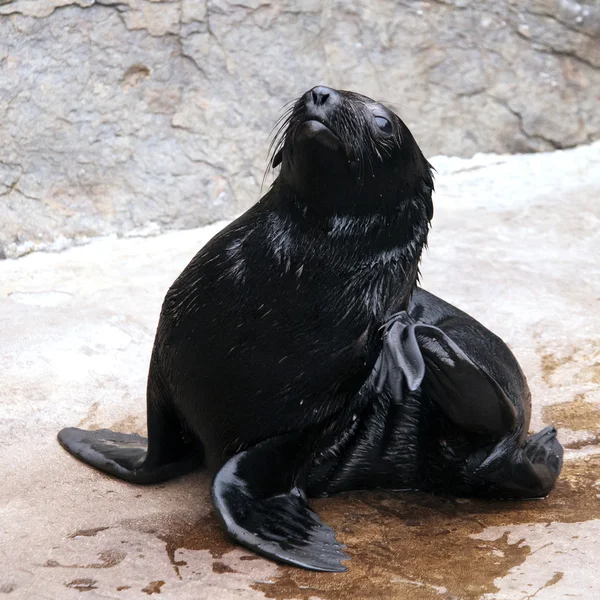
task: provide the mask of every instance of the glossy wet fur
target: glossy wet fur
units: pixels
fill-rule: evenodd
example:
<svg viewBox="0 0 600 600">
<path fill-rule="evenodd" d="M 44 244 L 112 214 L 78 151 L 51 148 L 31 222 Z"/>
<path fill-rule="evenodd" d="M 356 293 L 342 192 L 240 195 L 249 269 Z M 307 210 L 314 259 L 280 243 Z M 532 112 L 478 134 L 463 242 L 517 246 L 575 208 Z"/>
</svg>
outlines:
<svg viewBox="0 0 600 600">
<path fill-rule="evenodd" d="M 209 465 L 217 467 L 236 452 L 262 440 L 301 427 L 323 428 L 331 418 L 338 425 L 341 412 L 351 414 L 351 401 L 374 366 L 381 347 L 380 325 L 393 313 L 405 308 L 418 275 L 418 260 L 428 232 L 432 182 L 429 165 L 399 119 L 394 116 L 394 133 L 380 136 L 388 155 L 371 156 L 371 163 L 388 159 L 394 174 L 384 187 L 368 169 L 364 182 L 348 165 L 355 155 L 336 148 L 322 148 L 319 137 L 304 140 L 300 127 L 317 116 L 342 139 L 350 134 L 348 127 L 338 132 L 336 124 L 354 103 L 357 135 L 375 136 L 374 123 L 365 122 L 365 97 L 335 92 L 342 100 L 322 102 L 316 111 L 312 90 L 299 101 L 305 112 L 295 106 L 284 140 L 281 174 L 263 199 L 205 246 L 170 290 L 164 304 L 156 342 L 161 366 L 184 419 L 205 443 Z M 397 164 L 405 154 L 421 162 L 412 186 L 407 188 Z M 299 161 L 299 153 L 314 155 L 331 169 L 317 178 L 312 163 Z M 323 192 L 340 180 L 350 180 L 344 195 Z M 351 201 L 365 198 L 372 202 L 368 213 Z M 203 400 L 198 400 L 198 387 L 189 384 L 190 379 L 203 381 Z M 186 342 L 186 354 L 179 353 L 180 339 L 187 339 L 192 328 L 196 334 Z M 294 183 L 300 180 L 312 182 L 307 192 Z M 261 423 L 257 431 L 247 424 Z M 269 374 L 257 385 L 261 373 Z"/>
<path fill-rule="evenodd" d="M 321 87 L 316 87 L 301 96 L 285 116 L 274 139 L 272 165 L 281 165 L 281 172 L 276 182 L 279 189 L 288 187 L 292 193 L 302 198 L 303 207 L 323 215 L 347 215 L 372 217 L 379 214 L 394 215 L 409 198 L 418 198 L 423 207 L 428 221 L 432 218 L 433 210 L 431 198 L 433 183 L 430 166 L 424 157 L 409 130 L 400 118 L 384 106 L 363 95 Z M 381 126 L 382 120 L 388 124 Z"/>
<path fill-rule="evenodd" d="M 306 496 L 366 487 L 419 488 L 438 492 L 511 497 L 543 496 L 550 490 L 560 470 L 562 451 L 551 429 L 526 440 L 530 410 L 527 383 L 513 356 L 503 342 L 461 311 L 416 287 L 419 260 L 432 215 L 430 167 L 404 123 L 388 109 L 361 95 L 319 87 L 308 91 L 293 106 L 275 145 L 273 163 L 282 167 L 272 187 L 261 200 L 204 246 L 171 287 L 163 304 L 148 376 L 148 442 L 138 436 L 67 429 L 58 438 L 69 451 L 92 465 L 121 478 L 142 483 L 167 479 L 203 464 L 217 473 L 213 485 L 214 506 L 233 539 L 271 558 L 313 569 L 339 571 L 344 557 L 331 531 L 309 508 Z"/>
</svg>

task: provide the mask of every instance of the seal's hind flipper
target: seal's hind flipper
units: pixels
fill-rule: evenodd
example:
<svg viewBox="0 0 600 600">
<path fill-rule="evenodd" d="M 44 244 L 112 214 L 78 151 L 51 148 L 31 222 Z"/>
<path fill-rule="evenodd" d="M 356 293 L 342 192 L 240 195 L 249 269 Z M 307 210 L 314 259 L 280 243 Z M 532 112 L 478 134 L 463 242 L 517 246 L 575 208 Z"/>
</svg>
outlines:
<svg viewBox="0 0 600 600">
<path fill-rule="evenodd" d="M 506 498 L 539 498 L 547 496 L 554 486 L 562 468 L 563 458 L 563 449 L 556 435 L 556 429 L 550 426 L 528 437 L 523 447 L 514 448 L 514 444 L 505 444 L 501 442 L 483 461 L 477 455 L 485 451 L 480 451 L 472 456 L 467 463 L 473 471 L 473 475 L 486 481 L 485 495 Z"/>
<path fill-rule="evenodd" d="M 421 385 L 425 372 L 425 363 L 415 335 L 415 329 L 412 320 L 405 311 L 397 314 L 384 326 L 383 347 L 379 365 L 379 371 L 377 387 L 377 391 L 381 392 L 384 385 L 388 385 L 393 395 L 398 401 L 402 400 L 405 382 L 410 391 L 414 391 Z"/>
<path fill-rule="evenodd" d="M 416 334 L 425 359 L 428 372 L 424 382 L 426 391 L 432 396 L 448 417 L 458 425 L 468 430 L 496 435 L 503 435 L 517 427 L 517 412 L 516 408 L 497 381 L 477 364 L 445 333 L 437 327 L 419 324 L 415 326 Z"/>
<path fill-rule="evenodd" d="M 473 361 L 447 334 L 437 327 L 414 322 L 406 313 L 400 313 L 386 324 L 380 370 L 379 389 L 387 382 L 398 401 L 402 399 L 403 380 L 412 392 L 420 385 L 453 422 L 467 430 L 496 435 L 502 435 L 514 429 L 517 423 L 517 412 L 514 405 L 494 378 Z"/>
<path fill-rule="evenodd" d="M 273 559 L 296 566 L 318 571 L 341 572 L 348 570 L 340 562 L 348 559 L 335 539 L 335 532 L 328 526 L 309 508 L 304 489 L 305 470 L 304 465 L 308 457 L 302 453 L 296 442 L 296 436 L 289 435 L 267 440 L 234 456 L 218 472 L 213 483 L 213 500 L 218 513 L 228 532 L 236 541 L 258 553 Z"/>
<path fill-rule="evenodd" d="M 105 429 L 89 431 L 76 428 L 65 428 L 59 432 L 58 439 L 61 445 L 72 454 L 86 463 L 104 472 L 129 482 L 142 484 L 157 483 L 183 474 L 200 466 L 199 459 L 202 454 L 192 453 L 169 462 L 154 460 L 148 453 L 148 439 L 136 434 L 124 434 Z"/>
</svg>

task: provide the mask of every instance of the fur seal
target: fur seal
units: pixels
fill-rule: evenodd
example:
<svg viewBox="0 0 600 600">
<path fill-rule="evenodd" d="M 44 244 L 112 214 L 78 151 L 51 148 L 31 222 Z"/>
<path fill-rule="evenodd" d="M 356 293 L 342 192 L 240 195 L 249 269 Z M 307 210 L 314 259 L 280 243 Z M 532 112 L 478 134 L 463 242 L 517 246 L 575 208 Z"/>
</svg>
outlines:
<svg viewBox="0 0 600 600">
<path fill-rule="evenodd" d="M 307 91 L 292 105 L 278 133 L 272 166 L 282 165 L 277 178 L 261 200 L 207 243 L 174 282 L 164 301 L 150 363 L 147 391 L 148 438 L 104 430 L 62 429 L 58 441 L 75 456 L 106 473 L 134 483 L 155 483 L 203 466 L 215 472 L 212 489 L 215 508 L 228 533 L 243 546 L 282 562 L 320 571 L 343 571 L 346 557 L 331 528 L 311 510 L 307 498 L 347 490 L 377 487 L 508 498 L 542 498 L 552 489 L 562 466 L 562 448 L 552 427 L 529 437 L 530 395 L 524 375 L 512 353 L 501 340 L 468 315 L 417 286 L 418 264 L 433 213 L 431 168 L 404 122 L 388 108 L 362 95 L 319 86 Z"/>
</svg>

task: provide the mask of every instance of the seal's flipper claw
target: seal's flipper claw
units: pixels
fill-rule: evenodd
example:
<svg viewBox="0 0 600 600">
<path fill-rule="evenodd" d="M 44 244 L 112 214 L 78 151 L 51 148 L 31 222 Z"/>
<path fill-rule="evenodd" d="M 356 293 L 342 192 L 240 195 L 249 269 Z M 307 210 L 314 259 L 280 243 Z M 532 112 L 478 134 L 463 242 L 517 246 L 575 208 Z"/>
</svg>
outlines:
<svg viewBox="0 0 600 600">
<path fill-rule="evenodd" d="M 160 462 L 148 459 L 148 442 L 147 438 L 134 434 L 124 434 L 105 429 L 89 431 L 71 427 L 61 430 L 58 435 L 58 441 L 69 452 L 84 462 L 108 474 L 133 483 L 145 484 L 163 481 L 190 471 L 199 466 L 198 455 L 193 455 L 171 462 Z"/>
<path fill-rule="evenodd" d="M 495 435 L 502 435 L 513 430 L 517 425 L 517 411 L 514 404 L 493 377 L 473 361 L 463 351 L 446 333 L 434 326 L 419 324 L 413 327 L 428 370 L 423 383 L 427 392 L 454 423 L 468 430 Z"/>
<path fill-rule="evenodd" d="M 341 572 L 348 570 L 340 562 L 349 558 L 342 552 L 342 546 L 336 541 L 333 529 L 323 523 L 308 505 L 305 493 L 299 486 L 298 475 L 293 463 L 298 463 L 289 453 L 295 448 L 296 453 L 300 454 L 296 445 L 290 446 L 288 435 L 271 439 L 236 455 L 227 462 L 217 474 L 213 483 L 212 495 L 216 509 L 229 534 L 238 542 L 258 553 L 281 562 L 316 571 Z"/>
</svg>

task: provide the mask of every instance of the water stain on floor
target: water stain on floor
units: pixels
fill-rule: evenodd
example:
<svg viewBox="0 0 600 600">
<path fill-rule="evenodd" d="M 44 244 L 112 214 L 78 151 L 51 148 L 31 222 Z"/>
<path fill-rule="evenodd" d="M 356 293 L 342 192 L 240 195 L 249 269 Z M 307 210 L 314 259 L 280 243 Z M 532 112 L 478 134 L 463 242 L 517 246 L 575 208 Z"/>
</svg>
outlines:
<svg viewBox="0 0 600 600">
<path fill-rule="evenodd" d="M 220 561 L 215 561 L 212 566 L 213 572 L 221 574 L 224 573 L 235 573 L 236 571 L 224 563 Z"/>
<path fill-rule="evenodd" d="M 317 573 L 281 566 L 279 576 L 271 583 L 256 583 L 251 586 L 271 599 L 288 600 L 317 598 L 325 600 L 348 600 L 356 598 L 434 600 L 478 600 L 483 594 L 497 592 L 494 580 L 507 574 L 510 569 L 524 562 L 530 552 L 526 539 L 510 544 L 507 535 L 491 542 L 471 538 L 490 526 L 506 526 L 523 523 L 578 522 L 600 518 L 600 502 L 597 485 L 600 478 L 600 457 L 595 456 L 585 460 L 566 464 L 556 489 L 547 499 L 534 501 L 489 501 L 442 498 L 420 493 L 399 493 L 388 491 L 355 492 L 313 502 L 315 509 L 338 533 L 338 539 L 348 545 L 346 551 L 353 559 L 348 562 L 349 572 L 342 574 Z M 561 579 L 557 574 L 547 586 L 553 585 Z"/>
<path fill-rule="evenodd" d="M 55 560 L 51 559 L 47 560 L 43 566 L 53 568 L 65 568 L 88 569 L 104 569 L 113 567 L 122 562 L 126 557 L 125 553 L 117 551 L 106 551 L 98 554 L 98 557 L 101 562 L 81 565 L 79 564 L 62 564 Z"/>
<path fill-rule="evenodd" d="M 341 574 L 317 573 L 281 565 L 275 578 L 250 584 L 252 588 L 275 600 L 348 600 L 358 598 L 429 600 L 479 600 L 483 594 L 497 592 L 494 582 L 525 561 L 531 552 L 526 540 L 509 540 L 508 534 L 492 541 L 474 538 L 489 527 L 536 523 L 577 523 L 600 518 L 600 455 L 593 455 L 581 460 L 566 462 L 555 490 L 544 500 L 514 501 L 493 501 L 447 498 L 421 493 L 382 491 L 354 492 L 311 501 L 321 518 L 338 532 L 338 540 L 347 545 L 346 552 L 352 559 L 347 564 L 350 571 Z M 178 557 L 178 550 L 208 551 L 213 559 L 212 571 L 228 577 L 232 570 L 220 559 L 233 550 L 244 550 L 229 540 L 215 514 L 211 513 L 200 518 L 179 514 L 163 515 L 127 523 L 128 527 L 154 535 L 165 543 L 165 549 L 178 579 L 184 579 L 186 562 Z M 247 550 L 240 560 L 263 560 Z M 563 575 L 555 573 L 545 585 L 551 588 Z M 209 502 L 208 493 L 201 503 Z"/>
<path fill-rule="evenodd" d="M 234 572 L 220 560 L 227 553 L 239 547 L 233 544 L 226 535 L 214 511 L 200 518 L 184 514 L 155 514 L 149 518 L 125 521 L 120 523 L 126 527 L 154 535 L 165 543 L 165 549 L 170 562 L 178 578 L 183 579 L 179 568 L 187 566 L 187 561 L 177 559 L 176 554 L 178 550 L 208 551 L 213 559 L 213 571 L 219 573 Z M 255 555 L 250 555 L 241 556 L 241 560 L 249 560 L 260 559 Z M 208 494 L 202 504 L 211 504 Z"/>
<path fill-rule="evenodd" d="M 547 385 L 561 385 L 560 375 L 569 373 L 569 380 L 585 384 L 600 384 L 600 347 L 596 340 L 586 340 L 577 347 L 566 347 L 558 349 L 554 348 L 551 353 L 539 347 L 538 352 L 540 356 L 542 373 L 542 378 Z M 554 376 L 559 377 L 556 381 Z"/>
<path fill-rule="evenodd" d="M 600 433 L 600 407 L 598 404 L 587 402 L 584 394 L 578 394 L 573 401 L 553 405 L 544 407 L 543 412 L 543 421 L 552 423 L 559 428 L 566 428 L 578 431 L 585 430 L 595 433 Z"/>
<path fill-rule="evenodd" d="M 128 415 L 107 427 L 112 431 L 116 431 L 130 433 L 135 433 L 144 437 L 147 435 L 146 426 L 146 419 L 145 415 Z"/>
<path fill-rule="evenodd" d="M 161 588 L 166 582 L 161 580 L 157 580 L 151 582 L 140 591 L 144 592 L 149 595 L 156 594 L 161 594 Z"/>
<path fill-rule="evenodd" d="M 87 578 L 83 579 L 76 579 L 69 582 L 65 584 L 66 587 L 74 589 L 80 592 L 92 591 L 99 588 L 96 585 L 98 581 Z"/>
<path fill-rule="evenodd" d="M 541 354 L 540 358 L 541 360 L 542 378 L 546 384 L 551 385 L 551 378 L 564 362 L 571 360 L 572 355 L 566 357 L 560 358 L 552 354 Z"/>
<path fill-rule="evenodd" d="M 78 530 L 67 537 L 70 539 L 76 539 L 82 537 L 93 537 L 99 532 L 107 530 L 109 528 L 106 526 L 102 527 L 97 527 L 95 528 Z"/>
<path fill-rule="evenodd" d="M 559 430 L 559 440 L 560 438 L 560 429 L 565 429 L 577 432 L 584 432 L 585 437 L 583 439 L 575 440 L 564 443 L 564 447 L 568 449 L 578 449 L 593 445 L 600 443 L 600 404 L 587 401 L 587 397 L 592 394 L 581 393 L 576 396 L 574 400 L 567 402 L 544 407 L 542 413 L 544 422 L 553 423 Z"/>
<path fill-rule="evenodd" d="M 100 427 L 96 421 L 100 405 L 99 401 L 95 401 L 89 408 L 87 413 L 85 417 L 78 422 L 77 427 L 89 429 L 97 429 Z"/>
<path fill-rule="evenodd" d="M 185 561 L 177 561 L 174 554 L 178 549 L 197 550 L 208 550 L 213 558 L 219 559 L 232 550 L 232 545 L 226 536 L 214 513 L 198 520 L 181 523 L 171 522 L 167 530 L 158 534 L 158 537 L 166 543 L 166 550 L 172 565 L 176 567 L 185 566 Z M 175 570 L 179 576 L 179 569 Z"/>
</svg>

